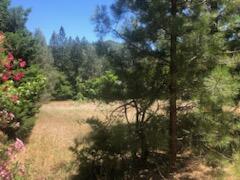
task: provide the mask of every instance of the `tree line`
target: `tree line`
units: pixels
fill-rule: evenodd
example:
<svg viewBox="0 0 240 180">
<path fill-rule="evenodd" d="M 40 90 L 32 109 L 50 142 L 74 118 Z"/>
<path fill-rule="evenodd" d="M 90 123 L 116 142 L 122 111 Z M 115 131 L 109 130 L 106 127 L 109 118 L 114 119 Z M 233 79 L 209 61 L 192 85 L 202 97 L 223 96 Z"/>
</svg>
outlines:
<svg viewBox="0 0 240 180">
<path fill-rule="evenodd" d="M 76 99 L 78 92 L 78 87 L 79 83 L 101 76 L 109 68 L 109 64 L 104 56 L 100 55 L 98 52 L 97 43 L 92 43 L 88 42 L 85 38 L 80 39 L 79 37 L 73 38 L 67 36 L 63 27 L 61 27 L 58 33 L 54 32 L 53 33 L 50 40 L 49 47 L 52 53 L 54 61 L 53 65 L 63 74 L 60 79 L 61 83 L 57 84 L 56 91 L 53 96 L 59 99 L 66 99 L 71 98 Z"/>
</svg>

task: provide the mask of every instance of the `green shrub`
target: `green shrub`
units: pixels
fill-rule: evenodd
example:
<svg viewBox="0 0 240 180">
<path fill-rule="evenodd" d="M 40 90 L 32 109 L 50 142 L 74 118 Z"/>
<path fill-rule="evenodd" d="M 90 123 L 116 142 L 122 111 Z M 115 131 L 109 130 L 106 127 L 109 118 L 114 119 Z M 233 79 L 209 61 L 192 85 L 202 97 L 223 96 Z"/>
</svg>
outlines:
<svg viewBox="0 0 240 180">
<path fill-rule="evenodd" d="M 38 67 L 34 66 L 26 67 L 26 64 L 24 60 L 18 60 L 14 59 L 13 55 L 9 53 L 8 57 L 2 59 L 3 64 L 1 68 L 2 76 L 2 82 L 0 85 L 0 105 L 1 103 L 0 109 L 3 109 L 14 114 L 15 119 L 20 123 L 18 130 L 20 133 L 23 127 L 25 132 L 23 136 L 26 137 L 26 134 L 30 133 L 31 129 L 34 124 L 34 120 L 31 126 L 27 125 L 25 128 L 25 125 L 30 123 L 25 123 L 25 121 L 29 121 L 29 119 L 33 117 L 38 111 L 40 106 L 39 106 L 38 102 L 40 98 L 41 93 L 44 88 L 46 80 L 44 76 L 40 73 Z M 8 131 L 8 136 L 12 138 L 16 137 L 17 131 L 10 127 L 7 127 Z M 21 68 L 20 66 L 20 62 L 24 62 Z M 19 134 L 19 138 L 24 138 Z"/>
<path fill-rule="evenodd" d="M 121 83 L 116 75 L 110 71 L 106 71 L 105 74 L 99 77 L 88 80 L 84 82 L 82 82 L 79 78 L 77 85 L 77 93 L 76 99 L 84 100 L 82 99 L 98 99 L 107 101 L 118 100 L 120 96 L 120 92 L 119 89 L 122 89 L 121 84 Z"/>
<path fill-rule="evenodd" d="M 53 96 L 56 100 L 61 100 L 72 99 L 73 97 L 73 93 L 74 95 L 72 87 L 70 83 L 67 79 L 67 78 L 63 73 L 59 73 L 58 78 L 57 76 L 58 80 L 58 81 L 55 85 L 54 89 Z"/>
<path fill-rule="evenodd" d="M 24 119 L 19 129 L 16 134 L 16 136 L 22 138 L 20 139 L 24 139 L 28 138 L 30 134 L 32 129 L 33 129 L 34 125 L 35 125 L 36 119 L 35 117 L 31 117 L 31 118 Z"/>
<path fill-rule="evenodd" d="M 13 33 L 14 32 L 9 32 L 5 33 L 6 39 L 5 37 L 4 46 L 8 52 L 10 52 L 14 53 L 15 57 L 20 58 L 24 58 L 27 62 L 29 64 L 31 63 L 30 60 L 34 59 L 36 55 L 37 51 L 36 40 L 32 37 L 31 33 L 26 30 L 18 30 L 17 32 Z"/>
<path fill-rule="evenodd" d="M 161 171 L 166 172 L 166 159 L 156 152 L 160 151 L 164 151 L 168 149 L 168 145 L 167 141 L 168 137 L 168 132 L 166 126 L 166 118 L 162 116 L 155 116 L 146 126 L 146 135 L 147 141 L 150 151 L 149 159 L 144 164 L 140 157 L 141 145 L 135 130 L 135 123 L 128 124 L 117 122 L 110 126 L 106 126 L 103 122 L 92 118 L 86 122 L 91 126 L 92 130 L 89 136 L 84 139 L 75 139 L 75 146 L 71 148 L 76 156 L 79 169 L 79 173 L 74 178 L 85 180 L 89 179 L 130 179 L 139 178 L 144 169 L 148 169 L 146 177 L 152 177 L 153 174 L 158 174 L 155 172 L 157 163 L 161 169 Z M 162 157 L 162 164 L 158 164 L 157 158 Z"/>
</svg>

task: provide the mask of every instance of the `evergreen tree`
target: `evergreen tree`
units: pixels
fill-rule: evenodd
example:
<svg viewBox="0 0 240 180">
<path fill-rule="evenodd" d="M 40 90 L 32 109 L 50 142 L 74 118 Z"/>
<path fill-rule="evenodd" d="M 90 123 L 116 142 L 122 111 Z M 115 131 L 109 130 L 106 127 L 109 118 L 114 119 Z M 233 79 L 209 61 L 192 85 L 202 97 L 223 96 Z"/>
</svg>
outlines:
<svg viewBox="0 0 240 180">
<path fill-rule="evenodd" d="M 45 38 L 41 30 L 39 29 L 37 29 L 34 34 L 34 38 L 36 39 L 37 43 L 37 54 L 36 56 L 31 63 L 39 66 L 41 71 L 46 75 L 47 79 L 47 85 L 46 85 L 44 93 L 42 95 L 42 100 L 47 100 L 51 99 L 53 94 L 55 90 L 55 87 L 59 80 L 58 80 L 60 75 L 57 71 L 53 66 L 54 61 L 50 48 L 47 46 Z"/>
<path fill-rule="evenodd" d="M 220 7 L 216 5 L 215 1 L 204 2 L 192 1 L 178 1 L 174 0 L 168 1 L 130 1 L 118 0 L 112 5 L 111 9 L 113 14 L 114 20 L 107 16 L 107 7 L 98 7 L 94 19 L 97 24 L 95 29 L 102 34 L 108 32 L 112 32 L 115 36 L 124 40 L 124 44 L 130 50 L 132 58 L 135 60 L 145 58 L 152 62 L 157 62 L 159 70 L 156 72 L 166 72 L 158 75 L 167 82 L 164 86 L 160 82 L 162 95 L 155 98 L 155 100 L 163 97 L 169 100 L 169 148 L 170 170 L 174 171 L 176 162 L 177 146 L 177 109 L 178 109 L 176 101 L 179 99 L 190 99 L 194 98 L 201 87 L 203 87 L 203 80 L 214 66 L 218 63 L 218 58 L 222 53 L 223 44 L 222 32 L 218 31 L 219 25 L 216 15 Z"/>
<path fill-rule="evenodd" d="M 55 58 L 56 59 L 57 58 L 58 48 L 58 42 L 57 38 L 58 40 L 57 33 L 54 31 L 52 34 L 51 38 L 50 39 L 49 45 L 52 52 L 52 53 L 54 60 L 54 65 L 56 66 Z"/>
<path fill-rule="evenodd" d="M 58 39 L 58 44 L 60 47 L 64 47 L 67 40 L 65 31 L 63 27 L 61 26 L 59 30 Z"/>
<path fill-rule="evenodd" d="M 32 64 L 31 63 L 36 56 L 37 51 L 36 42 L 36 38 L 35 40 L 31 33 L 26 30 L 21 30 L 21 31 L 5 33 L 6 37 L 5 42 L 5 47 L 8 51 L 13 53 L 17 58 L 23 58 L 28 61 L 28 64 Z"/>
<path fill-rule="evenodd" d="M 10 1 L 8 0 L 1 0 L 0 3 L 0 31 L 7 32 L 15 32 L 21 30 L 26 30 L 25 25 L 28 19 L 28 16 L 31 11 L 30 9 L 23 9 L 21 6 L 17 7 L 13 7 L 9 8 L 10 4 Z"/>
<path fill-rule="evenodd" d="M 69 59 L 69 52 L 67 52 L 67 47 L 66 49 L 67 41 L 67 40 L 64 28 L 62 26 L 59 30 L 59 33 L 55 33 L 54 31 L 50 40 L 50 46 L 52 50 L 52 52 L 54 59 L 54 64 L 60 71 L 65 72 L 67 67 L 67 65 L 66 64 Z"/>
<path fill-rule="evenodd" d="M 9 13 L 8 8 L 10 3 L 9 0 L 0 0 L 0 31 L 1 31 L 5 32 L 7 28 L 7 24 L 9 16 Z"/>
<path fill-rule="evenodd" d="M 103 56 L 101 57 L 97 54 L 96 47 L 94 43 L 90 43 L 84 38 L 80 39 L 78 36 L 74 39 L 71 37 L 67 37 L 67 36 L 63 27 L 61 27 L 58 33 L 53 32 L 52 36 L 50 40 L 50 47 L 53 55 L 54 61 L 54 65 L 60 72 L 64 73 L 65 77 L 61 79 L 69 81 L 66 84 L 71 84 L 71 89 L 76 93 L 72 93 L 74 96 L 77 95 L 77 84 L 80 81 L 85 81 L 90 79 L 101 75 L 105 72 L 103 70 L 104 68 L 103 63 L 104 59 Z M 78 78 L 78 82 L 77 81 Z"/>
<path fill-rule="evenodd" d="M 24 9 L 21 7 L 14 7 L 9 9 L 9 14 L 7 26 L 7 31 L 10 32 L 15 32 L 17 31 L 26 29 L 26 27 L 25 26 L 28 19 L 28 16 L 31 11 L 31 9 Z"/>
</svg>

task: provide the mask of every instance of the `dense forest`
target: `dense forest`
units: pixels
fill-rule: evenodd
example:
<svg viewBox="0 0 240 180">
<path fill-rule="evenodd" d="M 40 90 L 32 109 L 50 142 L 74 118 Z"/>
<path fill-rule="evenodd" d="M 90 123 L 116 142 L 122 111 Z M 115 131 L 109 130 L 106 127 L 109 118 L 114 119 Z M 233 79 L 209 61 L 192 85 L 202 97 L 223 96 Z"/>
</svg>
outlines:
<svg viewBox="0 0 240 180">
<path fill-rule="evenodd" d="M 85 138 L 76 138 L 70 149 L 75 158 L 72 163 L 74 171 L 69 178 L 82 180 L 123 179 L 177 179 L 176 174 L 185 169 L 190 161 L 195 160 L 202 163 L 207 167 L 212 168 L 211 179 L 227 179 L 231 176 L 237 179 L 240 177 L 240 119 L 239 110 L 240 88 L 240 0 L 214 0 L 116 0 L 111 7 L 103 5 L 97 6 L 92 18 L 99 40 L 95 42 L 89 42 L 86 37 L 69 37 L 63 26 L 53 32 L 48 43 L 40 29 L 32 33 L 25 27 L 31 10 L 20 7 L 10 7 L 10 0 L 0 0 L 0 107 L 0 179 L 27 179 L 27 173 L 21 173 L 21 167 L 13 165 L 10 156 L 24 148 L 23 141 L 27 144 L 33 128 L 36 122 L 36 116 L 42 104 L 53 101 L 63 101 L 70 100 L 81 103 L 96 102 L 103 106 L 107 104 L 112 106 L 111 112 L 106 115 L 103 120 L 94 116 L 84 121 L 92 129 Z M 225 169 L 231 167 L 231 175 L 227 176 Z M 105 40 L 107 35 L 112 35 L 115 40 Z M 194 179 L 203 179 L 198 176 Z"/>
</svg>

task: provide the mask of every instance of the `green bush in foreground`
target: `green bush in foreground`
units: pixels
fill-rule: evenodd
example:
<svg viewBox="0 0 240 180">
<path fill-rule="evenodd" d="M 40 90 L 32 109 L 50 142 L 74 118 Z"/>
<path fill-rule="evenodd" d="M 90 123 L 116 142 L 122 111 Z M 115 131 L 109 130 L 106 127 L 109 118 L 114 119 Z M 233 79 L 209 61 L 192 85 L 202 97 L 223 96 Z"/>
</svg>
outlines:
<svg viewBox="0 0 240 180">
<path fill-rule="evenodd" d="M 157 116 L 146 124 L 146 139 L 151 153 L 148 159 L 144 163 L 141 159 L 141 146 L 139 138 L 136 134 L 134 124 L 128 124 L 117 122 L 110 126 L 106 126 L 104 123 L 96 119 L 90 119 L 86 122 L 92 127 L 92 131 L 89 136 L 84 139 L 76 139 L 75 144 L 71 149 L 76 156 L 78 164 L 78 174 L 73 178 L 85 180 L 104 179 L 132 179 L 142 177 L 148 178 L 156 176 L 156 177 L 161 178 L 157 170 L 157 166 L 161 167 L 161 172 L 166 173 L 166 155 L 159 153 L 155 150 L 165 151 L 168 147 L 167 139 L 166 134 L 168 134 L 166 126 L 166 119 L 162 116 Z M 161 159 L 161 164 L 159 164 L 159 159 Z M 166 138 L 156 138 L 158 137 L 166 137 Z"/>
</svg>

